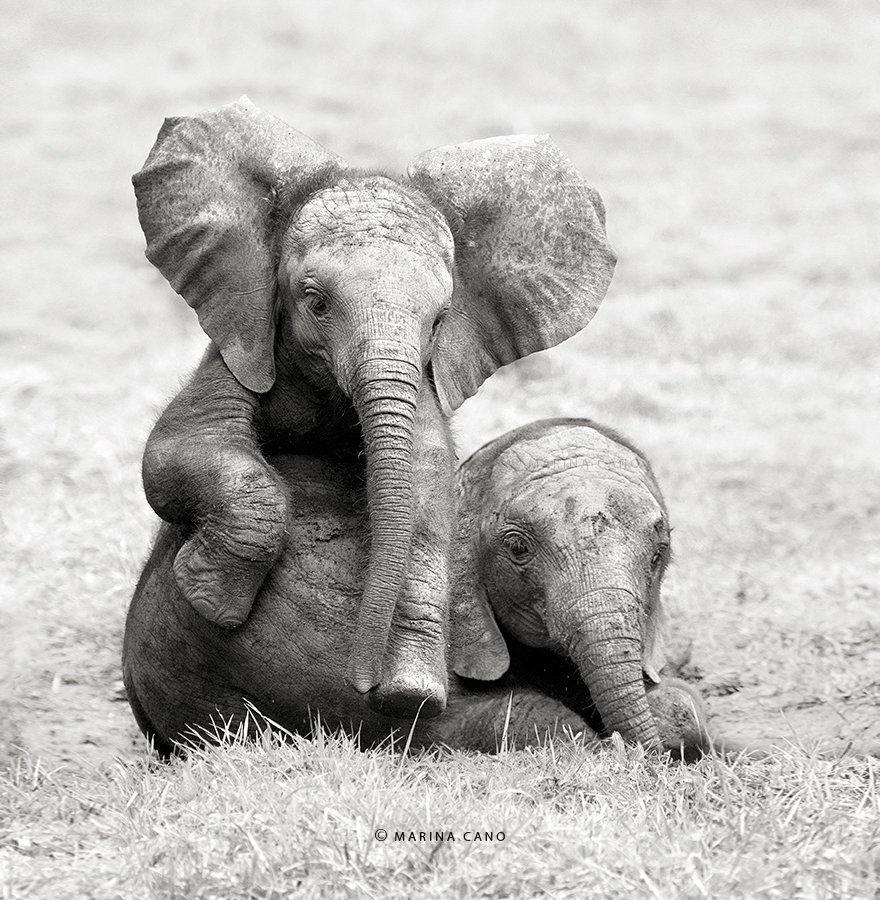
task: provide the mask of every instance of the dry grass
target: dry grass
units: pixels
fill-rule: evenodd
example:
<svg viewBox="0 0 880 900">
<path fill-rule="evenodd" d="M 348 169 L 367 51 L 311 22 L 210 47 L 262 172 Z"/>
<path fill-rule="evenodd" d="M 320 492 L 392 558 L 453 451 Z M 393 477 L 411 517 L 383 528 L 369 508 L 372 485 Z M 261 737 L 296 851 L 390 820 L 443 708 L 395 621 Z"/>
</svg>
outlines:
<svg viewBox="0 0 880 900">
<path fill-rule="evenodd" d="M 0 653 L 0 757 L 28 750 L 0 781 L 0 881 L 4 897 L 476 896 L 799 897 L 878 895 L 876 761 L 830 761 L 798 748 L 820 738 L 876 740 L 880 715 L 880 268 L 876 247 L 880 226 L 880 13 L 870 0 L 620 3 L 393 0 L 141 5 L 34 1 L 6 10 L 0 33 L 0 68 L 9 83 L 0 117 L 0 272 L 0 624 L 11 652 Z M 689 674 L 704 685 L 719 730 L 794 739 L 770 760 L 671 768 L 615 747 L 593 757 L 570 745 L 500 757 L 397 758 L 335 741 L 212 751 L 167 768 L 148 764 L 117 686 L 122 617 L 154 524 L 139 486 L 139 453 L 153 417 L 197 359 L 204 342 L 191 315 L 144 260 L 129 179 L 145 158 L 162 118 L 229 101 L 243 93 L 357 164 L 399 169 L 429 146 L 503 133 L 549 131 L 606 198 L 609 233 L 621 259 L 608 299 L 583 335 L 495 375 L 456 420 L 463 454 L 513 425 L 544 415 L 589 415 L 623 430 L 650 454 L 672 510 L 677 558 L 666 592 L 674 628 L 694 642 Z M 505 829 L 503 844 L 376 843 L 370 835 L 380 823 L 390 829 Z"/>
<path fill-rule="evenodd" d="M 441 752 L 408 759 L 389 752 L 361 753 L 350 740 L 326 738 L 280 746 L 269 738 L 256 747 L 233 742 L 163 767 L 147 761 L 114 765 L 101 774 L 47 773 L 21 763 L 11 782 L 16 817 L 3 850 L 11 896 L 196 898 L 367 897 L 743 897 L 873 897 L 880 888 L 880 803 L 877 791 L 878 761 L 866 758 L 827 762 L 792 749 L 763 762 L 706 760 L 690 768 L 646 760 L 640 751 L 617 744 L 596 755 L 576 744 L 563 742 L 536 751 L 488 756 Z"/>
</svg>

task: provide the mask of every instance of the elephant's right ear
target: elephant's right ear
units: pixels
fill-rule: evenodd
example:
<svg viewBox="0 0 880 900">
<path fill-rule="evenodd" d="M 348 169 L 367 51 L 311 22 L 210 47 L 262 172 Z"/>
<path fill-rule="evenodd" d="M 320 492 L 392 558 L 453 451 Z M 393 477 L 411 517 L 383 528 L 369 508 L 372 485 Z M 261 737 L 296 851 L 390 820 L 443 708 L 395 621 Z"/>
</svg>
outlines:
<svg viewBox="0 0 880 900">
<path fill-rule="evenodd" d="M 450 656 L 452 669 L 458 676 L 485 681 L 493 681 L 503 676 L 510 666 L 510 659 L 506 643 L 497 625 L 494 614 L 487 599 L 481 577 L 478 530 L 478 514 L 482 505 L 481 488 L 482 481 L 468 465 L 472 458 L 459 469 L 460 511 L 452 577 L 453 589 L 450 606 Z"/>
<path fill-rule="evenodd" d="M 146 255 L 198 315 L 203 330 L 218 346 L 224 360 L 239 382 L 255 392 L 268 392 L 275 379 L 274 355 L 275 301 L 280 209 L 305 186 L 326 173 L 328 180 L 346 168 L 344 161 L 243 97 L 237 102 L 190 117 L 166 119 L 143 169 L 133 177 L 140 222 L 147 241 Z"/>
<path fill-rule="evenodd" d="M 475 582 L 468 585 L 458 582 L 450 607 L 451 662 L 453 671 L 461 677 L 485 681 L 493 681 L 502 677 L 510 667 L 510 658 L 506 643 L 498 628 L 495 618 L 481 585 Z"/>
</svg>

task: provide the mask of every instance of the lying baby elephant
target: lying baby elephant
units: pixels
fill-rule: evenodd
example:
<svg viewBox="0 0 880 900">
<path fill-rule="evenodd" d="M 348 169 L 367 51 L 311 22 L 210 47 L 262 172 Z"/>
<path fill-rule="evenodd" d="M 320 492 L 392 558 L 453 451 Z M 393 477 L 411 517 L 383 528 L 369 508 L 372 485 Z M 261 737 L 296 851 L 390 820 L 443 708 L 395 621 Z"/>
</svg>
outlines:
<svg viewBox="0 0 880 900">
<path fill-rule="evenodd" d="M 664 503 L 647 460 L 623 438 L 586 420 L 552 419 L 526 425 L 487 444 L 462 465 L 459 475 L 461 506 L 450 633 L 452 667 L 448 708 L 436 717 L 402 718 L 373 708 L 343 686 L 369 549 L 363 475 L 358 460 L 284 456 L 272 459 L 292 496 L 292 539 L 261 590 L 249 619 L 234 632 L 218 628 L 182 601 L 171 565 L 187 533 L 180 527 L 164 523 L 134 594 L 127 620 L 123 656 L 124 680 L 138 725 L 164 755 L 193 740 L 210 740 L 220 722 L 259 728 L 255 709 L 290 732 L 311 733 L 317 713 L 325 726 L 359 734 L 364 747 L 412 731 L 413 747 L 435 744 L 486 751 L 496 751 L 503 733 L 515 747 L 542 741 L 549 730 L 566 729 L 589 736 L 619 732 L 627 740 L 694 756 L 707 746 L 699 697 L 684 683 L 658 676 L 662 666 L 660 584 L 669 556 L 669 527 Z"/>
</svg>

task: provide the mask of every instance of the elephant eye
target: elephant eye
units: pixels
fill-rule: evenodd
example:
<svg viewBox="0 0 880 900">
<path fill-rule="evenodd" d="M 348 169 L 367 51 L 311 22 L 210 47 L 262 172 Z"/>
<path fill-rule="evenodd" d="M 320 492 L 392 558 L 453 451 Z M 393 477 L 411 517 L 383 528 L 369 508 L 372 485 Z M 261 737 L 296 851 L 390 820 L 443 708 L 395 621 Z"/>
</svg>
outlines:
<svg viewBox="0 0 880 900">
<path fill-rule="evenodd" d="M 651 562 L 651 567 L 652 571 L 656 571 L 667 558 L 669 551 L 669 544 L 663 544 L 658 547 L 653 556 Z"/>
<path fill-rule="evenodd" d="M 510 532 L 503 537 L 503 544 L 509 558 L 517 565 L 523 565 L 531 560 L 535 552 L 531 542 L 522 534 L 518 532 Z"/>
<path fill-rule="evenodd" d="M 314 315 L 320 317 L 326 316 L 330 310 L 330 306 L 329 301 L 325 294 L 313 288 L 307 288 L 304 293 L 310 312 Z"/>
<path fill-rule="evenodd" d="M 430 340 L 432 341 L 435 339 L 438 332 L 442 324 L 446 314 L 446 310 L 443 310 L 436 318 L 433 324 L 432 329 Z"/>
</svg>

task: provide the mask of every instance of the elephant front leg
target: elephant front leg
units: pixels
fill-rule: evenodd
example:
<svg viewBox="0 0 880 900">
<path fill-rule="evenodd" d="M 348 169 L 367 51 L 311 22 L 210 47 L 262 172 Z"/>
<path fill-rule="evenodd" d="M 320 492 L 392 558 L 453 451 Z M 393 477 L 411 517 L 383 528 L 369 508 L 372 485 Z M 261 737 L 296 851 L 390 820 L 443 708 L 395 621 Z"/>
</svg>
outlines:
<svg viewBox="0 0 880 900">
<path fill-rule="evenodd" d="M 266 463 L 249 455 L 201 448 L 202 471 L 213 490 L 210 501 L 211 509 L 196 520 L 195 528 L 176 556 L 173 568 L 176 580 L 186 598 L 201 615 L 223 627 L 232 627 L 242 624 L 247 618 L 257 593 L 269 571 L 278 558 L 284 545 L 287 511 L 283 492 Z"/>
<path fill-rule="evenodd" d="M 559 701 L 530 686 L 512 684 L 507 680 L 505 684 L 469 691 L 462 687 L 454 691 L 444 715 L 430 725 L 431 738 L 437 743 L 442 743 L 452 748 L 492 753 L 507 749 L 522 749 L 526 747 L 543 745 L 548 739 L 578 737 L 586 742 L 599 740 L 597 733 L 582 717 Z"/>
<path fill-rule="evenodd" d="M 178 585 L 188 601 L 204 618 L 226 628 L 244 623 L 263 580 L 283 549 L 288 525 L 288 503 L 282 481 L 261 455 L 253 427 L 258 398 L 237 383 L 216 352 L 209 351 L 190 384 L 175 398 L 158 421 L 148 441 L 143 460 L 144 487 L 150 505 L 164 520 L 185 526 L 191 532 L 175 557 L 173 568 Z"/>
<path fill-rule="evenodd" d="M 414 524 L 406 578 L 396 604 L 383 663 L 381 683 L 367 696 L 371 705 L 381 711 L 395 715 L 429 717 L 437 716 L 446 707 L 447 685 L 447 644 L 450 589 L 449 568 L 452 537 L 457 507 L 456 478 L 456 456 L 448 423 L 442 415 L 436 396 L 427 379 L 423 379 L 418 399 L 414 429 L 413 466 L 414 470 L 413 503 Z"/>
</svg>

